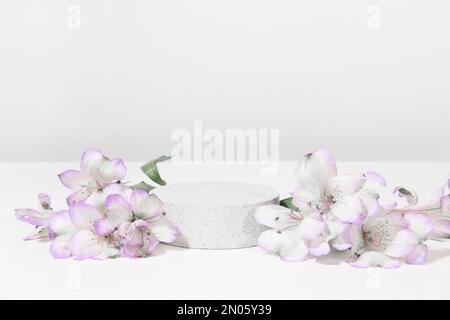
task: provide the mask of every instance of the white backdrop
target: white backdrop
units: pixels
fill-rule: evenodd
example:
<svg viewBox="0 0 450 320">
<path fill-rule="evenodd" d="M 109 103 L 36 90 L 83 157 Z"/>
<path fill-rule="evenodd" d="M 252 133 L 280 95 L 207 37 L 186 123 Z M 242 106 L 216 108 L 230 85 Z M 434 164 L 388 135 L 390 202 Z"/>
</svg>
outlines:
<svg viewBox="0 0 450 320">
<path fill-rule="evenodd" d="M 287 0 L 95 0 L 20 0 L 0 0 L 0 161 L 52 160 L 75 160 L 86 146 L 95 146 L 110 154 L 133 160 L 147 159 L 171 150 L 170 134 L 176 128 L 191 128 L 194 120 L 201 120 L 206 128 L 280 128 L 280 158 L 290 161 L 319 146 L 326 146 L 341 160 L 449 160 L 450 72 L 450 2 L 446 0 L 321 0 L 309 1 Z"/>
</svg>

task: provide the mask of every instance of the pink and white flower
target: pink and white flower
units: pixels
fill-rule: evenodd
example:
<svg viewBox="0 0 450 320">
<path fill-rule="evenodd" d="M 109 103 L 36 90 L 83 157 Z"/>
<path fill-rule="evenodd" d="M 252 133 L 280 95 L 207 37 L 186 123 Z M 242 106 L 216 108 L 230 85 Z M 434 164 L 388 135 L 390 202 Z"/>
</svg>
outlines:
<svg viewBox="0 0 450 320">
<path fill-rule="evenodd" d="M 318 149 L 317 151 L 306 155 L 303 161 L 301 161 L 297 169 L 297 176 L 298 186 L 293 195 L 293 204 L 299 208 L 308 208 L 318 212 L 328 217 L 333 217 L 344 223 L 359 224 L 368 216 L 377 211 L 379 207 L 378 202 L 378 194 L 362 189 L 367 181 L 374 181 L 381 184 L 385 184 L 384 179 L 379 175 L 373 172 L 369 172 L 365 174 L 337 174 L 337 167 L 334 158 L 324 149 Z"/>
<path fill-rule="evenodd" d="M 319 213 L 305 209 L 301 211 L 296 211 L 277 205 L 266 205 L 258 208 L 255 212 L 255 218 L 257 222 L 271 228 L 260 235 L 258 239 L 258 244 L 265 252 L 276 254 L 286 261 L 300 261 L 306 259 L 308 255 L 317 256 L 327 255 L 330 251 L 330 247 L 326 239 L 326 227 L 323 218 Z"/>
<path fill-rule="evenodd" d="M 71 204 L 68 211 L 62 211 L 55 214 L 49 221 L 49 225 L 52 241 L 50 252 L 54 258 L 64 258 L 73 257 L 76 259 L 81 260 L 90 258 L 95 259 L 102 259 L 118 255 L 119 250 L 115 243 L 111 242 L 108 238 L 95 233 L 94 224 L 96 221 L 105 217 L 96 208 L 82 201 Z"/>
<path fill-rule="evenodd" d="M 106 213 L 106 217 L 95 222 L 95 229 L 97 234 L 106 236 L 111 235 L 117 236 L 121 239 L 123 247 L 122 253 L 132 257 L 149 255 L 159 242 L 169 243 L 174 241 L 179 234 L 179 230 L 166 218 L 161 200 L 154 194 L 149 194 L 142 189 L 133 190 L 128 200 L 122 194 L 113 194 L 108 196 L 105 201 Z"/>
<path fill-rule="evenodd" d="M 68 198 L 67 201 L 69 205 L 75 202 L 81 201 L 86 199 L 96 191 L 101 190 L 107 185 L 121 180 L 125 178 L 127 170 L 124 163 L 121 159 L 117 158 L 111 160 L 102 154 L 99 150 L 93 149 L 87 149 L 83 154 L 81 159 L 80 170 L 67 170 L 59 174 L 59 178 L 64 186 L 74 191 Z"/>
<path fill-rule="evenodd" d="M 401 265 L 400 259 L 404 258 L 408 264 L 421 264 L 425 262 L 427 255 L 427 248 L 423 241 L 431 231 L 430 220 L 422 221 L 423 216 L 404 216 L 393 214 L 381 214 L 370 218 L 361 226 L 352 226 L 352 249 L 353 256 L 350 261 L 351 265 L 358 267 L 374 267 L 395 268 Z"/>
<path fill-rule="evenodd" d="M 110 160 L 99 151 L 95 149 L 88 149 L 83 153 L 81 161 L 81 170 L 67 170 L 59 175 L 60 181 L 74 192 L 67 198 L 68 209 L 59 211 L 52 211 L 50 197 L 45 194 L 38 194 L 41 210 L 27 209 L 15 209 L 16 217 L 20 220 L 35 226 L 37 231 L 34 235 L 27 237 L 26 240 L 37 239 L 44 239 L 51 240 L 50 253 L 54 258 L 67 258 L 72 257 L 79 260 L 88 259 L 102 259 L 119 256 L 141 257 L 150 255 L 159 242 L 173 242 L 180 232 L 165 216 L 162 203 L 156 195 L 150 194 L 143 190 L 135 190 L 120 181 L 126 176 L 126 168 L 122 160 L 118 159 Z"/>
</svg>

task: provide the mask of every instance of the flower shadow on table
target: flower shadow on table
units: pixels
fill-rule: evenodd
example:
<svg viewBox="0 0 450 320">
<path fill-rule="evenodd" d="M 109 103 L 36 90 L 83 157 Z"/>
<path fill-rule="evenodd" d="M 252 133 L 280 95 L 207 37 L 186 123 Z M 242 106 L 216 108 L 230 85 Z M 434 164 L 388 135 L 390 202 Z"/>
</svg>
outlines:
<svg viewBox="0 0 450 320">
<path fill-rule="evenodd" d="M 160 243 L 154 250 L 151 255 L 153 257 L 161 256 L 165 254 L 170 251 L 174 251 L 175 252 L 187 250 L 187 248 L 178 247 L 172 246 L 174 245 Z"/>
<path fill-rule="evenodd" d="M 315 258 L 315 261 L 320 264 L 327 265 L 339 265 L 345 263 L 350 254 L 346 252 L 338 252 L 333 251 L 329 255 Z M 426 264 L 434 263 L 440 260 L 450 256 L 450 248 L 443 248 L 441 249 L 430 249 L 428 255 L 427 259 Z"/>
<path fill-rule="evenodd" d="M 345 263 L 345 262 L 350 255 L 350 253 L 345 251 L 341 252 L 337 251 L 333 251 L 328 254 L 328 255 L 320 257 L 316 257 L 315 260 L 317 263 L 325 265 L 339 265 Z"/>
<path fill-rule="evenodd" d="M 450 256 L 450 248 L 443 248 L 441 249 L 430 249 L 428 255 L 427 262 L 425 263 L 430 263 L 428 264 L 434 263 L 442 259 Z"/>
</svg>

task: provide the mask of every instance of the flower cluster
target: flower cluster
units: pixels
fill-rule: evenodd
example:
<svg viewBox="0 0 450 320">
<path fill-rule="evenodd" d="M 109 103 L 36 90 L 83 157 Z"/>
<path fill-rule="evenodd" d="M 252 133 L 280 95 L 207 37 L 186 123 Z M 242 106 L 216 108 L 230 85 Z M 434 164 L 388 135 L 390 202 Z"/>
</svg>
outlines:
<svg viewBox="0 0 450 320">
<path fill-rule="evenodd" d="M 157 196 L 139 188 L 127 186 L 123 181 L 127 172 L 124 162 L 120 159 L 108 159 L 97 149 L 89 149 L 84 152 L 81 161 L 81 170 L 67 170 L 60 174 L 59 178 L 64 186 L 73 191 L 67 198 L 67 209 L 56 211 L 52 209 L 50 196 L 43 194 L 39 194 L 40 209 L 15 209 L 17 219 L 35 226 L 35 233 L 25 238 L 27 240 L 38 239 L 51 241 L 50 250 L 51 255 L 56 258 L 95 259 L 102 259 L 120 256 L 135 257 L 144 257 L 150 255 L 159 242 L 171 242 L 175 240 L 179 233 L 178 229 L 166 218 L 163 209 L 163 204 Z"/>
<path fill-rule="evenodd" d="M 262 233 L 257 242 L 265 252 L 278 254 L 285 261 L 300 261 L 312 256 L 317 257 L 327 255 L 333 250 L 346 252 L 350 264 L 356 267 L 380 266 L 387 268 L 396 268 L 404 261 L 409 264 L 423 264 L 427 257 L 427 240 L 431 239 L 438 240 L 450 238 L 450 180 L 436 191 L 431 198 L 423 203 L 419 203 L 415 193 L 403 187 L 396 187 L 393 192 L 401 201 L 406 200 L 406 205 L 399 205 L 398 201 L 388 204 L 382 204 L 380 193 L 377 189 L 386 187 L 386 182 L 382 176 L 374 172 L 351 174 L 338 174 L 335 160 L 326 150 L 320 149 L 307 155 L 299 164 L 296 172 L 298 185 L 289 201 L 282 201 L 283 205 L 267 205 L 258 208 L 255 213 L 256 220 L 270 229 Z"/>
</svg>

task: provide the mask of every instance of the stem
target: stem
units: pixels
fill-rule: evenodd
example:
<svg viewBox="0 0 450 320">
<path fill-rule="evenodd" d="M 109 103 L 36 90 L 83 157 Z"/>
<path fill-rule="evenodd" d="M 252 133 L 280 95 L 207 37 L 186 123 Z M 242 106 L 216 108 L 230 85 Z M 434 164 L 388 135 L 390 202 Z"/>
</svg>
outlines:
<svg viewBox="0 0 450 320">
<path fill-rule="evenodd" d="M 439 207 L 435 207 L 437 208 L 418 209 L 410 209 L 406 208 L 400 209 L 395 209 L 391 211 L 393 212 L 428 212 L 441 211 L 441 208 Z"/>
</svg>

